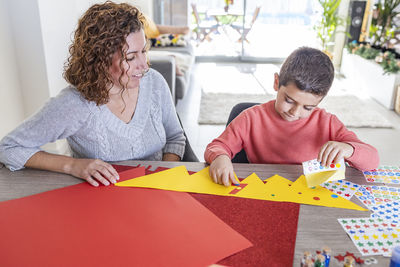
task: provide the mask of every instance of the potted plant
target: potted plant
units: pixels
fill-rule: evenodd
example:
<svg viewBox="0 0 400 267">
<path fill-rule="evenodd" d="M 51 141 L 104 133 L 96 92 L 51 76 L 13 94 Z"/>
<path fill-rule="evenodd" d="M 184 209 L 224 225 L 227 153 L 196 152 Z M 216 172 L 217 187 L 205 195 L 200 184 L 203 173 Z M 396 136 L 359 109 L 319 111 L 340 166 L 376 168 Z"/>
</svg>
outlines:
<svg viewBox="0 0 400 267">
<path fill-rule="evenodd" d="M 392 47 L 392 42 L 396 28 L 393 18 L 399 14 L 396 10 L 400 5 L 400 0 L 381 0 L 374 5 L 373 18 L 369 31 L 369 35 L 368 42 L 358 43 L 353 41 L 347 45 L 347 53 L 343 53 L 341 68 L 341 72 L 348 77 L 356 79 L 357 83 L 372 97 L 388 109 L 393 109 L 395 100 L 397 86 L 400 84 L 400 57 Z"/>
<path fill-rule="evenodd" d="M 338 12 L 338 8 L 340 4 L 341 0 L 318 0 L 319 4 L 320 4 L 322 9 L 322 13 L 320 19 L 316 23 L 313 30 L 316 30 L 318 39 L 319 39 L 322 50 L 326 53 L 332 58 L 332 53 L 331 49 L 334 43 L 334 35 L 336 31 L 338 26 L 344 24 L 345 20 L 344 18 L 339 17 Z"/>
<path fill-rule="evenodd" d="M 381 0 L 375 4 L 373 12 L 372 20 L 369 32 L 370 32 L 370 42 L 372 46 L 391 48 L 392 44 L 390 42 L 395 36 L 396 26 L 393 19 L 400 13 L 396 9 L 400 4 L 400 0 Z"/>
</svg>

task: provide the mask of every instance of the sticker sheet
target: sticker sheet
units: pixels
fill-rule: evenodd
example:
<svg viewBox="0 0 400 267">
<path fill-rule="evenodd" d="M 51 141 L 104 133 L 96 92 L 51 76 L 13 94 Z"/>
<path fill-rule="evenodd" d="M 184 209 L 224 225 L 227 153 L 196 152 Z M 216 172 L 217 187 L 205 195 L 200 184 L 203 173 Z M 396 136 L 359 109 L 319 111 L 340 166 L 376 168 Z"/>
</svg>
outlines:
<svg viewBox="0 0 400 267">
<path fill-rule="evenodd" d="M 396 201 L 392 201 L 394 202 L 385 203 L 378 205 L 373 206 L 369 209 L 374 213 L 370 216 L 374 218 L 378 217 L 383 219 L 387 221 L 396 221 L 400 219 L 400 211 L 399 213 L 400 206 L 400 202 Z"/>
<path fill-rule="evenodd" d="M 400 245 L 399 233 L 400 235 L 400 229 L 395 229 L 397 230 L 379 232 L 375 231 L 369 231 L 364 234 L 349 234 L 349 235 L 359 251 L 363 256 L 378 255 L 389 256 L 394 246 Z"/>
<path fill-rule="evenodd" d="M 378 186 L 372 185 L 374 186 L 366 186 L 365 189 L 373 196 L 375 201 L 377 205 L 384 203 L 395 201 L 400 201 L 400 188 L 387 186 Z"/>
<path fill-rule="evenodd" d="M 380 166 L 376 169 L 375 169 L 368 171 L 364 171 L 363 173 L 365 178 L 367 182 L 373 183 L 377 183 L 394 184 L 399 185 L 400 183 L 400 166 Z"/>
<path fill-rule="evenodd" d="M 350 237 L 357 248 L 363 256 L 380 255 L 388 256 L 390 253 L 393 247 L 400 244 L 400 230 L 398 221 L 394 221 L 390 223 L 381 218 L 342 218 L 337 220 Z"/>
<path fill-rule="evenodd" d="M 395 201 L 398 202 L 400 201 L 400 188 L 395 187 L 381 186 L 377 186 L 373 185 L 375 186 L 360 186 L 359 190 L 355 193 L 356 197 L 364 204 L 369 208 L 373 206 L 379 205 Z"/>
<path fill-rule="evenodd" d="M 346 233 L 351 234 L 363 234 L 369 231 L 376 231 L 381 232 L 386 231 L 390 231 L 396 228 L 400 228 L 399 221 L 394 221 L 390 223 L 385 220 L 381 218 L 342 218 L 337 220 L 346 232 Z"/>
<path fill-rule="evenodd" d="M 371 194 L 369 190 L 367 190 L 365 186 L 360 186 L 358 191 L 355 194 L 356 197 L 369 209 L 375 205 L 376 205 L 375 199 L 373 195 Z"/>
<path fill-rule="evenodd" d="M 338 195 L 349 200 L 351 199 L 353 195 L 357 192 L 360 187 L 360 185 L 344 180 L 336 180 L 338 181 L 333 181 L 325 182 L 322 186 L 328 189 Z"/>
</svg>

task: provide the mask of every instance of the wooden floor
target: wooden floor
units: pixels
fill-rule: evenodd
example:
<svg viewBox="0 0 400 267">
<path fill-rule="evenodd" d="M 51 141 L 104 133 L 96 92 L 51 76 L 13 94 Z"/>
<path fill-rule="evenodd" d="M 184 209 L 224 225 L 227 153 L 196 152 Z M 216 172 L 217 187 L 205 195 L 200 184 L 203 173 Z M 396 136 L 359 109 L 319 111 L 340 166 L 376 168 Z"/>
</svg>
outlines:
<svg viewBox="0 0 400 267">
<path fill-rule="evenodd" d="M 190 142 L 194 150 L 200 161 L 204 160 L 203 154 L 208 143 L 221 134 L 225 127 L 222 125 L 201 125 L 197 124 L 199 113 L 201 96 L 202 84 L 211 78 L 209 73 L 203 71 L 204 67 L 202 64 L 211 64 L 209 63 L 196 63 L 193 70 L 189 88 L 184 98 L 178 102 L 177 109 Z M 374 146 L 378 149 L 382 165 L 400 165 L 400 116 L 393 111 L 390 111 L 374 101 L 369 101 L 372 106 L 396 126 L 392 129 L 374 128 L 351 128 L 358 136 L 362 140 Z M 221 70 L 221 73 L 226 73 L 220 75 L 218 83 L 229 81 L 230 85 L 235 78 L 236 73 L 247 71 L 248 75 L 252 76 L 251 69 L 262 69 L 265 74 L 257 77 L 257 82 L 267 91 L 272 90 L 272 81 L 273 73 L 278 69 L 276 65 L 253 65 L 237 63 L 232 65 L 215 63 L 215 68 Z M 349 79 L 335 79 L 333 87 L 330 93 L 333 91 L 337 92 L 340 90 L 350 90 L 354 93 L 363 97 L 362 91 L 358 92 L 353 91 L 358 90 L 357 85 L 352 83 Z M 235 90 L 235 88 L 229 88 L 229 90 Z M 229 67 L 229 71 L 225 70 Z"/>
</svg>

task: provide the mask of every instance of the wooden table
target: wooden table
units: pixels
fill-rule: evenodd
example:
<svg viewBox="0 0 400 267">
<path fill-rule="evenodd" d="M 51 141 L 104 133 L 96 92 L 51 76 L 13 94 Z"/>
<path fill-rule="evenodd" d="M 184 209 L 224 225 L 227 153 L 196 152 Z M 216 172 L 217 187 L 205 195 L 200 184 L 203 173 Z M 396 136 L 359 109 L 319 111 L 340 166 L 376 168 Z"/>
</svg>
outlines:
<svg viewBox="0 0 400 267">
<path fill-rule="evenodd" d="M 332 250 L 332 255 L 343 254 L 347 251 L 354 253 L 357 257 L 361 256 L 356 247 L 337 221 L 337 218 L 348 217 L 368 217 L 370 212 L 305 205 L 301 205 L 300 209 L 294 261 L 293 266 L 300 266 L 300 260 L 304 251 L 309 251 L 313 253 L 317 250 L 321 250 L 322 246 L 329 246 Z M 0 169 L 0 201 L 13 199 L 43 192 L 50 190 L 80 183 L 80 180 L 68 175 L 44 171 L 28 169 L 15 172 L 11 172 L 4 167 Z M 301 165 L 281 165 L 259 164 L 234 164 L 235 171 L 238 176 L 244 178 L 255 171 L 260 178 L 265 179 L 275 174 L 278 174 L 294 182 L 302 173 L 302 169 Z M 160 166 L 165 167 L 173 167 L 184 165 L 191 171 L 198 171 L 207 166 L 203 163 L 163 162 L 137 161 L 125 161 L 117 164 L 135 166 L 139 164 L 146 166 L 151 165 L 153 170 Z M 362 173 L 352 168 L 347 168 L 346 172 L 346 176 L 349 181 L 359 184 L 367 184 Z M 371 256 L 378 260 L 378 264 L 372 266 L 389 266 L 390 259 L 379 256 Z M 341 266 L 336 260 L 332 258 L 330 266 Z M 363 206 L 355 197 L 351 200 L 358 204 Z"/>
</svg>

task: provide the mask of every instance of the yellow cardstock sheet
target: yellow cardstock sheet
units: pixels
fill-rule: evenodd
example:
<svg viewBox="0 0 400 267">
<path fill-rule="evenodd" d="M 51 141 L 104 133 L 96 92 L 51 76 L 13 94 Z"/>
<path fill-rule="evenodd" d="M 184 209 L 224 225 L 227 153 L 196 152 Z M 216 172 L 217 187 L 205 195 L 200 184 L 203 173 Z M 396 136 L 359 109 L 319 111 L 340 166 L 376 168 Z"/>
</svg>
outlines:
<svg viewBox="0 0 400 267">
<path fill-rule="evenodd" d="M 343 198 L 320 186 L 309 188 L 304 175 L 300 176 L 294 183 L 289 180 L 278 175 L 275 175 L 263 181 L 254 173 L 249 176 L 240 182 L 238 186 L 232 185 L 228 187 L 214 183 L 209 174 L 209 167 L 206 168 L 192 175 L 189 175 L 185 166 L 180 166 L 163 171 L 121 182 L 114 184 L 117 186 L 151 188 L 175 191 L 198 193 L 226 196 L 231 196 L 254 199 L 297 203 L 322 206 L 360 210 L 367 210 Z"/>
<path fill-rule="evenodd" d="M 341 208 L 351 209 L 363 211 L 367 211 L 368 210 L 350 201 L 335 194 L 328 189 L 318 185 L 309 188 L 307 184 L 306 179 L 304 175 L 301 175 L 291 186 L 292 194 L 297 197 L 298 201 L 295 202 L 299 203 L 322 206 Z"/>
<path fill-rule="evenodd" d="M 163 171 L 143 176 L 121 182 L 116 183 L 115 186 L 126 187 L 134 187 L 151 188 L 178 191 L 186 192 L 187 187 L 186 186 L 185 180 L 190 176 L 185 166 L 182 166 L 177 167 L 173 168 Z"/>
<path fill-rule="evenodd" d="M 242 180 L 241 184 L 248 184 L 236 194 L 237 197 L 241 197 L 265 200 L 277 201 L 290 202 L 291 198 L 288 194 L 289 192 L 288 190 L 289 186 L 292 182 L 280 176 L 275 175 L 263 181 L 254 173 Z"/>
<path fill-rule="evenodd" d="M 209 174 L 209 167 L 206 168 L 192 175 L 191 176 L 184 165 L 178 167 L 132 179 L 114 184 L 117 186 L 151 188 L 175 191 L 198 193 L 221 195 L 229 195 L 229 193 L 237 187 L 235 186 L 231 186 L 227 187 L 214 183 Z"/>
</svg>

